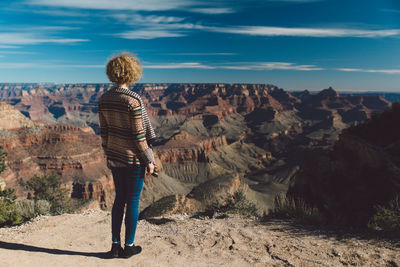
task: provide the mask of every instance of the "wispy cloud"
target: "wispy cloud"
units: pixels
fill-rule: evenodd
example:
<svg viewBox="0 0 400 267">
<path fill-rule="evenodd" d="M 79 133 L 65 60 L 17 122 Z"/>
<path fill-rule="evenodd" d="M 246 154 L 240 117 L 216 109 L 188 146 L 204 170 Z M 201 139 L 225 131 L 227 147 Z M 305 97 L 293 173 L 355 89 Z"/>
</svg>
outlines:
<svg viewBox="0 0 400 267">
<path fill-rule="evenodd" d="M 282 36 L 305 37 L 362 37 L 366 38 L 385 37 L 396 36 L 400 35 L 400 29 L 372 30 L 357 29 L 337 28 L 299 28 L 281 27 L 259 26 L 235 26 L 231 27 L 207 27 L 207 30 L 216 32 L 247 35 L 260 36 Z"/>
<path fill-rule="evenodd" d="M 198 62 L 188 62 L 183 63 L 174 63 L 152 64 L 148 64 L 144 65 L 144 68 L 153 69 L 216 69 L 239 70 L 283 70 L 306 71 L 315 71 L 324 70 L 324 68 L 321 68 L 314 65 L 298 65 L 294 63 L 284 62 L 265 62 L 233 63 L 228 65 L 226 64 L 210 64 L 206 65 Z"/>
<path fill-rule="evenodd" d="M 112 0 L 26 0 L 26 3 L 33 5 L 47 6 L 56 7 L 62 7 L 84 9 L 107 10 L 123 10 L 146 11 L 158 11 L 176 9 L 184 8 L 185 7 L 196 4 L 197 2 L 193 0 L 120 0 L 116 1 Z"/>
<path fill-rule="evenodd" d="M 29 27 L 30 30 L 39 31 L 61 31 L 76 30 L 80 29 L 79 27 L 65 26 L 54 26 L 48 25 L 50 26 L 33 26 Z M 27 30 L 25 26 L 24 31 L 26 31 Z"/>
<path fill-rule="evenodd" d="M 223 56 L 238 55 L 237 53 L 221 52 L 206 52 L 204 53 L 163 53 L 163 55 L 174 55 L 191 56 Z"/>
<path fill-rule="evenodd" d="M 30 45 L 46 43 L 69 44 L 77 43 L 82 42 L 86 42 L 90 40 L 86 39 L 70 38 L 42 37 L 37 35 L 33 33 L 13 33 L 5 32 L 7 33 L 2 32 L 4 33 L 0 33 L 0 45 Z"/>
<path fill-rule="evenodd" d="M 4 24 L 0 26 L 0 31 L 7 32 L 18 32 L 34 34 L 44 34 L 44 32 L 48 34 L 49 33 L 56 33 L 62 31 L 76 30 L 80 29 L 79 27 L 65 26 L 59 26 L 45 25 L 47 26 L 39 25 L 15 25 L 17 26 Z"/>
<path fill-rule="evenodd" d="M 72 65 L 68 65 L 64 64 L 65 65 L 60 64 L 62 65 L 51 65 L 51 67 L 62 68 L 105 68 L 105 65 L 99 64 L 95 65 L 97 64 L 91 64 L 87 65 L 83 64 Z"/>
<path fill-rule="evenodd" d="M 181 37 L 186 35 L 184 34 L 178 33 L 165 30 L 136 30 L 132 31 L 128 31 L 120 33 L 114 35 L 125 39 L 153 39 L 157 38 L 176 37 Z"/>
<path fill-rule="evenodd" d="M 111 16 L 126 24 L 137 28 L 133 31 L 128 31 L 116 34 L 119 37 L 129 39 L 151 39 L 169 37 L 181 37 L 189 35 L 192 31 L 201 31 L 254 36 L 260 36 L 275 37 L 279 36 L 300 37 L 317 37 L 321 38 L 325 37 L 335 38 L 346 37 L 369 38 L 379 38 L 400 36 L 400 29 L 376 29 L 354 28 L 343 27 L 331 28 L 282 27 L 262 26 L 230 26 L 226 27 L 218 26 L 208 26 L 201 23 L 195 23 L 187 22 L 186 18 L 170 16 L 146 16 L 135 14 L 129 14 L 123 13 L 121 14 L 112 14 Z"/>
<path fill-rule="evenodd" d="M 300 3 L 311 3 L 325 0 L 266 0 L 262 1 L 250 0 L 241 0 L 237 1 L 225 0 L 214 1 L 200 0 L 119 0 L 116 2 L 113 0 L 25 0 L 25 3 L 32 5 L 51 7 L 56 7 L 82 9 L 103 10 L 110 10 L 153 11 L 175 10 L 177 9 L 189 12 L 193 12 L 207 14 L 222 14 L 233 13 L 237 10 L 231 6 L 239 7 L 248 6 L 250 1 L 250 5 L 259 4 L 265 2 L 277 2 Z M 71 13 L 66 13 L 67 17 Z"/>
<path fill-rule="evenodd" d="M 323 1 L 325 0 L 267 0 L 270 2 L 285 2 L 300 3 L 310 3 Z"/>
<path fill-rule="evenodd" d="M 217 14 L 225 14 L 234 13 L 235 11 L 233 8 L 229 7 L 219 7 L 221 8 L 215 7 L 205 7 L 203 8 L 191 8 L 187 10 L 193 12 L 197 13 L 208 14 L 214 15 Z"/>
<path fill-rule="evenodd" d="M 396 9 L 381 9 L 382 12 L 396 13 L 400 13 L 400 10 Z"/>
<path fill-rule="evenodd" d="M 36 68 L 39 64 L 28 63 L 24 63 L 18 62 L 20 63 L 14 62 L 10 62 L 8 63 L 4 62 L 0 62 L 0 68 L 5 69 L 3 68 L 10 69 L 15 69 L 32 68 Z"/>
<path fill-rule="evenodd" d="M 84 17 L 89 15 L 89 13 L 88 12 L 74 11 L 70 10 L 48 9 L 32 9 L 28 12 L 39 14 L 50 16 L 61 17 Z"/>
<path fill-rule="evenodd" d="M 43 68 L 47 69 L 60 68 L 64 69 L 73 68 L 103 68 L 106 66 L 102 65 L 98 65 L 92 64 L 87 65 L 81 64 L 82 65 L 77 64 L 73 65 L 63 64 L 52 64 L 37 62 L 39 63 L 27 62 L 0 62 L 0 68 L 24 69 L 26 68 L 30 69 L 35 68 Z"/>
<path fill-rule="evenodd" d="M 36 52 L 24 51 L 10 51 L 6 50 L 8 51 L 0 51 L 0 54 L 4 54 L 2 55 L 6 54 L 13 55 L 11 54 L 21 55 L 36 54 L 37 54 Z"/>
<path fill-rule="evenodd" d="M 294 63 L 286 62 L 256 62 L 252 63 L 238 63 L 219 67 L 224 69 L 241 70 L 286 70 L 307 71 L 316 71 L 323 70 L 325 69 L 314 65 L 298 65 Z"/>
<path fill-rule="evenodd" d="M 12 49 L 21 48 L 19 46 L 9 45 L 0 45 L 0 49 Z"/>
<path fill-rule="evenodd" d="M 370 69 L 352 68 L 338 68 L 335 70 L 346 72 L 360 72 L 373 73 L 377 73 L 394 74 L 400 74 L 400 69 Z"/>
<path fill-rule="evenodd" d="M 180 17 L 168 16 L 162 16 L 150 15 L 146 16 L 135 14 L 120 13 L 110 15 L 110 16 L 131 27 L 136 29 L 115 34 L 115 36 L 126 39 L 150 39 L 172 37 L 182 37 L 187 35 L 190 31 L 198 29 L 204 29 L 204 25 L 185 22 L 185 18 Z"/>
<path fill-rule="evenodd" d="M 186 62 L 182 63 L 176 63 L 156 64 L 149 64 L 143 65 L 144 68 L 151 69 L 215 69 L 215 67 L 196 62 Z"/>
<path fill-rule="evenodd" d="M 216 69 L 235 70 L 248 70 L 252 71 L 275 70 L 306 71 L 311 71 L 334 70 L 346 72 L 384 73 L 385 74 L 400 74 L 400 69 L 372 69 L 350 68 L 338 68 L 328 69 L 316 66 L 317 65 L 303 65 L 287 62 L 236 62 L 229 64 L 213 63 L 215 64 L 205 64 L 198 62 L 187 62 L 165 63 L 152 63 L 148 62 L 143 64 L 143 68 L 148 69 L 199 69 L 212 70 Z M 26 68 L 30 69 L 34 68 L 53 69 L 51 68 L 70 69 L 77 69 L 81 68 L 86 69 L 101 68 L 99 69 L 105 68 L 105 64 L 55 64 L 39 62 L 0 62 L 0 69 L 8 68 L 15 69 L 22 69 Z M 0 57 L 4 57 L 1 54 Z"/>
<path fill-rule="evenodd" d="M 0 28 L 0 48 L 7 49 L 15 49 L 25 45 L 32 45 L 49 43 L 60 44 L 72 44 L 84 42 L 90 41 L 88 39 L 74 38 L 65 38 L 60 36 L 65 34 L 65 31 L 76 30 L 81 29 L 78 27 L 64 26 L 42 25 L 2 25 Z M 17 53 L 15 52 L 8 52 L 11 53 Z"/>
<path fill-rule="evenodd" d="M 146 16 L 135 13 L 134 14 L 130 13 L 126 13 L 116 12 L 109 14 L 109 16 L 110 17 L 117 19 L 118 21 L 128 25 L 146 25 L 150 24 L 154 26 L 155 25 L 166 24 L 171 23 L 175 23 L 183 21 L 185 18 L 181 17 L 171 16 L 149 15 Z"/>
</svg>

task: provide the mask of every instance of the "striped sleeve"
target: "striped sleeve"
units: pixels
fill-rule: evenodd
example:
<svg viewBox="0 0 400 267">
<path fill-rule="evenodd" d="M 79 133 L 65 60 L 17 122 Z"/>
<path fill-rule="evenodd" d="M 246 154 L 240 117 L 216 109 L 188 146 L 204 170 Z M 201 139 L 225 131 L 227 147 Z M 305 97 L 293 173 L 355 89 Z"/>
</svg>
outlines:
<svg viewBox="0 0 400 267">
<path fill-rule="evenodd" d="M 105 148 L 107 147 L 108 135 L 108 128 L 106 120 L 103 113 L 102 112 L 99 107 L 98 115 L 99 113 L 99 116 L 100 132 L 102 143 L 102 147 Z"/>
<path fill-rule="evenodd" d="M 135 145 L 139 152 L 139 158 L 141 162 L 146 164 L 154 161 L 154 156 L 152 150 L 148 145 L 146 138 L 145 131 L 143 127 L 143 122 L 142 109 L 138 100 L 134 99 L 130 104 L 130 112 L 131 128 Z"/>
</svg>

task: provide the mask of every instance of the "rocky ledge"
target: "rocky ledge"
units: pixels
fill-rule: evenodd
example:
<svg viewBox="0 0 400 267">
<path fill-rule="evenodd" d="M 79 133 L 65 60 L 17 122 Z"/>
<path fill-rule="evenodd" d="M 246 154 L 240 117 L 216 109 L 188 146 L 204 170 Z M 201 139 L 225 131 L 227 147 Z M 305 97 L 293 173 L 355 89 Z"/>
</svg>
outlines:
<svg viewBox="0 0 400 267">
<path fill-rule="evenodd" d="M 279 266 L 341 266 L 345 265 L 368 266 L 398 266 L 400 262 L 398 247 L 394 241 L 377 240 L 367 236 L 359 236 L 341 231 L 337 231 L 303 227 L 288 221 L 279 221 L 259 222 L 253 219 L 235 216 L 222 219 L 212 218 L 198 219 L 182 214 L 139 221 L 134 243 L 143 247 L 142 253 L 129 259 L 120 259 L 104 260 L 105 252 L 109 250 L 111 245 L 110 214 L 102 211 L 89 210 L 82 214 L 68 214 L 50 217 L 38 217 L 32 222 L 16 227 L 0 229 L 0 266 L 24 266 L 28 262 L 37 266 L 119 266 Z"/>
</svg>

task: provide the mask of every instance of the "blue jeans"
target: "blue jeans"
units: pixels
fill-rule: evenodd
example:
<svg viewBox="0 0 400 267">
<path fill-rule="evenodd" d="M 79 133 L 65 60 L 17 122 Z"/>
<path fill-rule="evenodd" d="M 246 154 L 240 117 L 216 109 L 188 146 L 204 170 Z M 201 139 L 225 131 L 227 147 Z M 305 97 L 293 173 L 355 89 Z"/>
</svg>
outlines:
<svg viewBox="0 0 400 267">
<path fill-rule="evenodd" d="M 132 245 L 134 241 L 139 213 L 139 200 L 143 185 L 145 172 L 145 166 L 141 165 L 131 167 L 111 167 L 115 188 L 115 198 L 112 210 L 112 241 L 115 243 L 120 243 L 121 239 L 120 238 L 121 227 L 123 218 L 125 203 L 127 206 L 125 217 L 125 227 L 126 231 L 125 238 L 125 245 Z"/>
</svg>

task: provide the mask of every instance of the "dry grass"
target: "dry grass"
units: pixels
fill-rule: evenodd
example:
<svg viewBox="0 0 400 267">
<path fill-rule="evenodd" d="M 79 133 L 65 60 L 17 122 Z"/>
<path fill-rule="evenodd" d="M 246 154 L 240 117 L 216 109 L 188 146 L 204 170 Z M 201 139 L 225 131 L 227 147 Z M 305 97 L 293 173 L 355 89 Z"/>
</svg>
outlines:
<svg viewBox="0 0 400 267">
<path fill-rule="evenodd" d="M 376 212 L 369 222 L 368 227 L 375 230 L 380 231 L 392 232 L 393 233 L 400 237 L 400 196 L 398 195 L 391 201 L 390 201 L 387 207 L 380 205 L 376 205 L 375 208 Z"/>
<path fill-rule="evenodd" d="M 289 219 L 294 219 L 303 222 L 314 224 L 321 224 L 325 222 L 326 218 L 321 213 L 318 208 L 308 205 L 304 200 L 300 199 L 296 199 L 288 197 L 284 194 L 278 194 L 275 198 L 274 203 L 274 207 L 269 212 L 269 214 L 264 216 L 265 220 L 272 218 Z"/>
<path fill-rule="evenodd" d="M 29 220 L 36 217 L 37 216 L 42 215 L 46 215 L 50 214 L 50 204 L 48 201 L 44 200 L 39 200 L 35 201 L 31 199 L 21 199 L 23 200 L 18 200 L 15 204 L 17 212 L 25 219 L 23 220 Z"/>
</svg>

